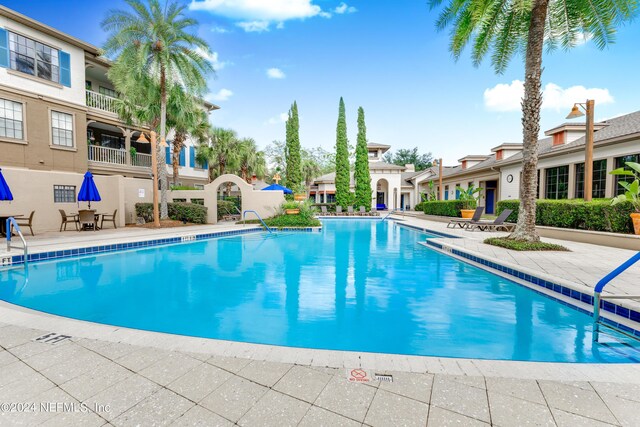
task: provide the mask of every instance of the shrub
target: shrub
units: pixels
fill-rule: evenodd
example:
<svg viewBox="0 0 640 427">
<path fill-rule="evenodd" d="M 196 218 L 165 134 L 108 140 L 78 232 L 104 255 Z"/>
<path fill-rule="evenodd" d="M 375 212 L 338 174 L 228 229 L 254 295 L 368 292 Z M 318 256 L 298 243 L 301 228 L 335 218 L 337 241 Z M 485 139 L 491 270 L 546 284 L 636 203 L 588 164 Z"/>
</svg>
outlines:
<svg viewBox="0 0 640 427">
<path fill-rule="evenodd" d="M 168 210 L 169 218 L 173 220 L 185 221 L 198 224 L 205 224 L 207 217 L 207 208 L 201 205 L 192 203 L 168 203 Z M 153 222 L 153 203 L 137 203 L 135 206 L 136 216 L 144 218 L 146 222 Z"/>
<path fill-rule="evenodd" d="M 414 210 L 417 211 L 424 211 L 424 203 L 426 202 L 420 202 L 414 206 Z"/>
<path fill-rule="evenodd" d="M 623 233 L 633 233 L 633 226 L 629 214 L 635 210 L 631 203 L 625 202 L 611 206 L 610 199 L 597 199 L 587 203 L 581 199 L 573 199 L 571 200 L 538 200 L 536 207 L 536 224 L 543 226 Z M 507 222 L 517 222 L 519 205 L 519 200 L 504 200 L 497 203 L 497 215 L 506 209 L 512 209 L 513 213 L 507 218 Z"/>
<path fill-rule="evenodd" d="M 218 220 L 222 219 L 224 215 L 230 215 L 237 214 L 237 211 L 235 209 L 236 205 L 233 200 L 217 200 L 217 216 Z"/>
<path fill-rule="evenodd" d="M 568 249 L 560 245 L 543 242 L 531 242 L 519 241 L 507 238 L 501 237 L 499 238 L 489 238 L 485 239 L 484 243 L 495 246 L 518 251 L 569 251 Z"/>
<path fill-rule="evenodd" d="M 453 217 L 461 217 L 461 212 L 460 214 L 461 209 L 465 209 L 466 203 L 460 200 L 446 200 L 444 201 L 432 201 L 422 202 L 423 208 L 424 213 L 430 215 L 435 215 Z M 475 203 L 471 203 L 472 207 L 471 209 L 475 209 Z"/>
<path fill-rule="evenodd" d="M 202 190 L 193 186 L 185 185 L 171 185 L 170 189 L 173 190 Z"/>
<path fill-rule="evenodd" d="M 321 226 L 320 221 L 312 216 L 313 217 L 309 217 L 305 216 L 301 215 L 279 215 L 265 220 L 265 223 L 270 227 L 282 228 L 283 227 L 316 227 Z"/>
</svg>

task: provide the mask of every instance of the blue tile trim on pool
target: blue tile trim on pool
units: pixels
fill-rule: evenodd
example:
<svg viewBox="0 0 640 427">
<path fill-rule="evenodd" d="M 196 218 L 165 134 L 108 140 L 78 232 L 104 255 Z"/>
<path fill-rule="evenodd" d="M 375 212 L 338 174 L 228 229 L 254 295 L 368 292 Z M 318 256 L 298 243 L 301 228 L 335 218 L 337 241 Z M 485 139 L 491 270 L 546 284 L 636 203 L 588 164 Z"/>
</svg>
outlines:
<svg viewBox="0 0 640 427">
<path fill-rule="evenodd" d="M 459 236 L 453 235 L 438 231 L 420 227 L 412 225 L 402 223 L 398 223 L 399 226 L 407 227 L 413 229 L 426 233 L 435 235 L 440 237 L 453 238 L 460 238 Z"/>
<path fill-rule="evenodd" d="M 494 262 L 484 258 L 472 255 L 460 250 L 444 246 L 437 242 L 427 239 L 425 244 L 436 248 L 447 253 L 451 253 L 459 257 L 466 259 L 525 281 L 552 292 L 560 294 L 580 302 L 593 306 L 593 295 L 584 293 L 567 287 L 523 272 Z M 605 300 L 600 300 L 601 310 L 617 315 L 634 322 L 640 323 L 640 312 L 620 306 Z M 603 317 L 601 317 L 602 321 L 639 338 L 640 340 L 640 329 L 633 329 L 628 326 Z M 555 297 L 531 287 L 533 291 L 553 299 L 562 304 L 573 308 L 592 317 L 593 312 Z"/>
<path fill-rule="evenodd" d="M 198 240 L 204 240 L 214 238 L 225 237 L 251 233 L 263 232 L 264 230 L 260 228 L 251 228 L 249 229 L 232 230 L 228 231 L 208 233 L 142 241 L 104 245 L 55 251 L 29 254 L 27 259 L 30 263 L 35 262 L 94 254 L 120 251 L 132 249 L 150 247 Z M 10 266 L 16 266 L 24 263 L 24 255 L 12 256 Z"/>
</svg>

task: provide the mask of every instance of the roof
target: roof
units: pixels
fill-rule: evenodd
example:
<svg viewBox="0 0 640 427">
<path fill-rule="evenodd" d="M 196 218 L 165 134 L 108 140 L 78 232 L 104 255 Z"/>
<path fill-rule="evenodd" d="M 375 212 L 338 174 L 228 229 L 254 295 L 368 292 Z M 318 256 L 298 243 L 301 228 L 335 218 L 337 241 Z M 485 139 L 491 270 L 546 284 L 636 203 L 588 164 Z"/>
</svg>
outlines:
<svg viewBox="0 0 640 427">
<path fill-rule="evenodd" d="M 576 122 L 566 122 L 544 132 L 547 137 L 562 131 L 569 131 L 567 130 L 576 131 L 585 131 L 586 123 Z M 606 123 L 598 122 L 594 124 L 595 131 L 602 128 L 602 127 L 607 126 Z"/>
<path fill-rule="evenodd" d="M 504 143 L 492 148 L 491 151 L 494 152 L 501 150 L 520 150 L 524 147 L 522 143 Z"/>
<path fill-rule="evenodd" d="M 401 174 L 402 180 L 409 180 L 414 177 L 423 173 L 426 170 L 421 170 L 423 171 L 407 172 L 402 172 Z"/>
<path fill-rule="evenodd" d="M 336 174 L 337 173 L 333 172 L 321 176 L 317 178 L 315 178 L 313 182 L 317 184 L 318 183 L 335 183 L 335 178 Z M 354 173 L 350 171 L 350 185 L 354 185 L 355 182 L 354 177 Z"/>
<path fill-rule="evenodd" d="M 369 169 L 372 170 L 403 170 L 403 172 L 406 168 L 405 166 L 401 166 L 381 161 L 377 161 L 369 163 Z"/>
<path fill-rule="evenodd" d="M 367 146 L 367 148 L 389 148 L 392 146 L 383 144 L 375 143 L 368 143 Z"/>
</svg>

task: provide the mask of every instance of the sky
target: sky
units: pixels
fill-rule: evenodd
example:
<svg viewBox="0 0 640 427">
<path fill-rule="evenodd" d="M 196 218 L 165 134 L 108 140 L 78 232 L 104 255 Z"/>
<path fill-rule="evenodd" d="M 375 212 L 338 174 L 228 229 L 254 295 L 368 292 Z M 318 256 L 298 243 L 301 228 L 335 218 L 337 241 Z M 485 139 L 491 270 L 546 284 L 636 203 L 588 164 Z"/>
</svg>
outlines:
<svg viewBox="0 0 640 427">
<path fill-rule="evenodd" d="M 284 140 L 286 115 L 293 101 L 297 101 L 300 117 L 300 139 L 303 147 L 334 150 L 339 97 L 345 100 L 349 141 L 355 144 L 357 129 L 357 109 L 361 106 L 365 111 L 368 141 L 392 145 L 392 150 L 417 147 L 452 166 L 466 154 L 490 154 L 490 149 L 503 142 L 522 142 L 520 102 L 525 61 L 516 55 L 502 76 L 495 73 L 488 58 L 477 68 L 472 65 L 468 49 L 457 62 L 449 52 L 449 31 L 438 32 L 434 26 L 438 11 L 430 11 L 426 0 L 398 0 L 393 2 L 377 0 L 185 0 L 188 15 L 200 22 L 194 31 L 209 43 L 216 73 L 208 78 L 208 100 L 222 108 L 212 113 L 211 120 L 215 126 L 233 128 L 242 137 L 253 137 L 262 149 L 273 140 Z M 602 120 L 640 110 L 640 79 L 636 76 L 640 65 L 637 44 L 640 39 L 640 23 L 637 19 L 619 29 L 615 43 L 601 51 L 586 37 L 574 50 L 545 53 L 543 60 L 544 101 L 541 119 L 541 133 L 562 123 L 574 102 L 583 102 L 588 98 L 596 100 L 595 120 Z M 107 40 L 99 24 L 111 8 L 127 8 L 123 0 L 3 0 L 1 4 L 99 47 Z"/>
</svg>

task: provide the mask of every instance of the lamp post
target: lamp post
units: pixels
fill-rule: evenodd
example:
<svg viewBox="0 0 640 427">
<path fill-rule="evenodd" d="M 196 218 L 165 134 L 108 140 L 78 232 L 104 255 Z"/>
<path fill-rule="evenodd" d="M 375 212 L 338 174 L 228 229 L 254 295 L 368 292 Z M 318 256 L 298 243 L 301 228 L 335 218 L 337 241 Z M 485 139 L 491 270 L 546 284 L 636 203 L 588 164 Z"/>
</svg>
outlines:
<svg viewBox="0 0 640 427">
<path fill-rule="evenodd" d="M 571 119 L 584 116 L 586 114 L 585 156 L 584 177 L 584 201 L 592 201 L 593 169 L 593 149 L 594 127 L 594 110 L 595 100 L 587 100 L 586 103 L 575 103 L 566 119 Z M 583 109 L 585 113 L 584 113 L 579 109 Z"/>
<path fill-rule="evenodd" d="M 443 185 L 443 165 L 442 158 L 438 159 L 433 162 L 438 165 L 439 169 L 438 177 L 439 187 L 439 191 L 438 200 L 443 200 L 443 196 L 444 190 L 442 183 Z"/>
<path fill-rule="evenodd" d="M 153 187 L 153 205 L 154 227 L 160 227 L 160 219 L 158 203 L 158 166 L 157 157 L 158 145 L 156 132 L 152 130 L 150 133 L 150 142 L 145 136 L 143 132 L 140 133 L 140 136 L 137 140 L 138 143 L 151 143 L 152 153 L 152 165 Z M 167 145 L 165 141 L 162 141 L 161 147 L 166 147 Z"/>
</svg>

